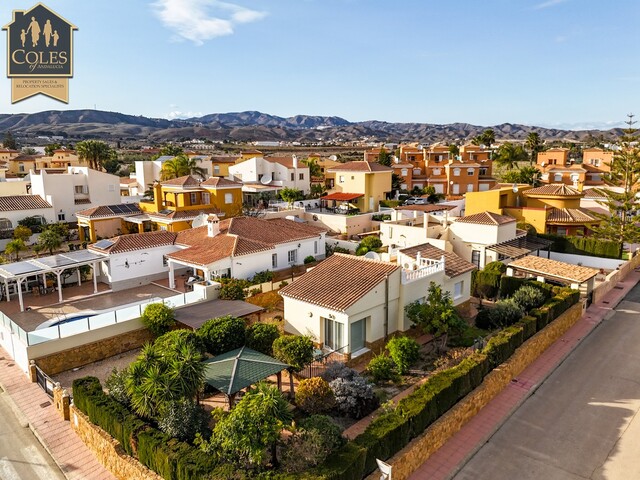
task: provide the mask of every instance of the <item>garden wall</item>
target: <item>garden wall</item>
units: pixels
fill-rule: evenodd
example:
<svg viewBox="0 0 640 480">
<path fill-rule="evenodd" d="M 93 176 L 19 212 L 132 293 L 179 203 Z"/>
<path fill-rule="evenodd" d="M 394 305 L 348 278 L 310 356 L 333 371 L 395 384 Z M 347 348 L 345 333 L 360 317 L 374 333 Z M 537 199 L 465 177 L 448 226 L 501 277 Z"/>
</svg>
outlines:
<svg viewBox="0 0 640 480">
<path fill-rule="evenodd" d="M 393 465 L 393 480 L 403 480 L 407 478 L 448 440 L 470 420 L 518 375 L 581 318 L 584 306 L 582 302 L 571 307 L 550 324 L 524 343 L 508 360 L 486 375 L 481 385 L 474 390 L 425 430 L 423 434 L 413 440 L 403 449 L 386 462 Z M 380 472 L 376 472 L 367 477 L 367 480 L 377 480 Z"/>
<path fill-rule="evenodd" d="M 569 254 L 566 253 L 550 252 L 550 259 L 575 265 L 580 264 L 586 267 L 601 269 L 611 270 L 615 269 L 626 262 L 620 259 L 615 259 L 585 255 Z M 546 258 L 547 256 L 547 251 L 537 253 L 539 257 Z"/>
<path fill-rule="evenodd" d="M 624 279 L 629 273 L 640 265 L 640 254 L 636 251 L 630 259 L 629 261 L 625 262 L 616 270 L 608 274 L 606 281 L 601 283 L 598 287 L 593 290 L 592 301 L 594 303 L 600 302 L 608 292 L 612 290 L 618 283 L 624 280 Z"/>
<path fill-rule="evenodd" d="M 91 423 L 86 415 L 79 411 L 73 404 L 70 408 L 71 420 L 71 426 L 74 431 L 89 448 L 97 458 L 99 462 L 107 468 L 114 476 L 120 480 L 164 480 L 160 476 L 143 465 L 132 457 L 126 454 L 118 442 L 101 428 Z"/>
</svg>

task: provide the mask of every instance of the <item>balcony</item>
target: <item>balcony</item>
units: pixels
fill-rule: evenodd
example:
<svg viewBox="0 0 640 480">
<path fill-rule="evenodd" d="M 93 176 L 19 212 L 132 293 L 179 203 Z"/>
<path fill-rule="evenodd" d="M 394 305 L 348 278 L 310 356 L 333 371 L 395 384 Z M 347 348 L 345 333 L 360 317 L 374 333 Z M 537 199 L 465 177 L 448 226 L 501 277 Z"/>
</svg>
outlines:
<svg viewBox="0 0 640 480">
<path fill-rule="evenodd" d="M 403 269 L 401 279 L 402 284 L 408 284 L 435 274 L 440 272 L 444 272 L 445 268 L 444 255 L 440 260 L 422 259 L 420 260 L 421 266 L 414 270 Z"/>
</svg>

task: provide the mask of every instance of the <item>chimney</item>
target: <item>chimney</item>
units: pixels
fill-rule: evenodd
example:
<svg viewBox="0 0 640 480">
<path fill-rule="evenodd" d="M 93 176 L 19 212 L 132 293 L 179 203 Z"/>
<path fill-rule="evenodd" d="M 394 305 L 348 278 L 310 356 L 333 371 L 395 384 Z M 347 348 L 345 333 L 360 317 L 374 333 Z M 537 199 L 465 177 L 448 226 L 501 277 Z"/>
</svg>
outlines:
<svg viewBox="0 0 640 480">
<path fill-rule="evenodd" d="M 292 157 L 293 164 L 293 168 L 296 169 L 298 168 L 298 160 L 297 155 L 293 154 Z"/>
<path fill-rule="evenodd" d="M 217 215 L 213 214 L 207 217 L 207 236 L 209 237 L 213 237 L 217 236 L 220 232 L 219 219 Z"/>
</svg>

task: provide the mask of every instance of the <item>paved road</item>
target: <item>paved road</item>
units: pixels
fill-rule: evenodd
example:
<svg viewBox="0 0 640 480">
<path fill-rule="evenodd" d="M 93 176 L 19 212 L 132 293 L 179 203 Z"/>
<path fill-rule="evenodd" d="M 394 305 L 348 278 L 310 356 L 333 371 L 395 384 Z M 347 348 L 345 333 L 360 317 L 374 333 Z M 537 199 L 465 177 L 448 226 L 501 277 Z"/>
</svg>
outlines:
<svg viewBox="0 0 640 480">
<path fill-rule="evenodd" d="M 0 390 L 0 480 L 64 480 L 65 478 L 57 466 L 35 437 L 29 428 L 21 426 L 13 413 L 6 400 L 6 393 Z"/>
<path fill-rule="evenodd" d="M 458 480 L 527 480 L 531 479 L 560 480 L 623 480 L 640 479 L 640 456 L 637 449 L 640 444 L 640 418 L 637 414 L 640 409 L 640 302 L 640 283 L 626 297 L 618 306 L 614 317 L 603 322 L 514 414 L 453 479 Z"/>
</svg>

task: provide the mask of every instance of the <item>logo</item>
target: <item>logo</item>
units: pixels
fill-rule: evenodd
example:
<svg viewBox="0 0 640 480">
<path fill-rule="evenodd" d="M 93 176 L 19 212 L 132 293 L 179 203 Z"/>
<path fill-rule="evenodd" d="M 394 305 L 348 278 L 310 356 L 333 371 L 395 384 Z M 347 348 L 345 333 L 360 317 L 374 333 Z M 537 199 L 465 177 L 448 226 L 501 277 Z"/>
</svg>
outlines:
<svg viewBox="0 0 640 480">
<path fill-rule="evenodd" d="M 68 104 L 68 79 L 73 76 L 73 31 L 78 28 L 39 2 L 38 4 L 29 10 L 13 10 L 13 21 L 3 27 L 7 32 L 7 76 L 12 80 L 12 104 L 41 93 Z"/>
</svg>

